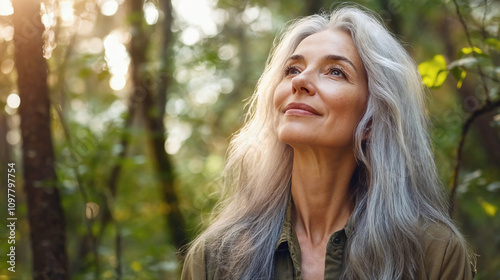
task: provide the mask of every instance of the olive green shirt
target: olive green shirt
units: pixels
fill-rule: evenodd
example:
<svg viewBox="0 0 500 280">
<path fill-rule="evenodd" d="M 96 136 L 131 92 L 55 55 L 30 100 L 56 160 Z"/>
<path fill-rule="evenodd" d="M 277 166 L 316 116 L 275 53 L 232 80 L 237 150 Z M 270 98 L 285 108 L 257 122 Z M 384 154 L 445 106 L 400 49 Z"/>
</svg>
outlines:
<svg viewBox="0 0 500 280">
<path fill-rule="evenodd" d="M 475 267 L 471 265 L 466 249 L 462 246 L 457 236 L 450 229 L 441 225 L 433 224 L 425 229 L 424 239 L 425 267 L 425 275 L 419 279 L 441 279 L 445 280 L 466 279 L 473 279 L 475 272 Z M 301 252 L 299 243 L 292 224 L 291 202 L 288 207 L 281 234 L 276 246 L 274 260 L 275 264 L 274 275 L 274 280 L 301 280 Z M 343 268 L 345 253 L 345 245 L 352 233 L 349 224 L 344 228 L 332 234 L 328 242 L 326 250 L 324 280 L 340 279 Z M 204 250 L 200 248 L 196 253 L 186 259 L 182 273 L 181 280 L 220 280 L 216 274 L 217 268 L 205 256 Z"/>
</svg>

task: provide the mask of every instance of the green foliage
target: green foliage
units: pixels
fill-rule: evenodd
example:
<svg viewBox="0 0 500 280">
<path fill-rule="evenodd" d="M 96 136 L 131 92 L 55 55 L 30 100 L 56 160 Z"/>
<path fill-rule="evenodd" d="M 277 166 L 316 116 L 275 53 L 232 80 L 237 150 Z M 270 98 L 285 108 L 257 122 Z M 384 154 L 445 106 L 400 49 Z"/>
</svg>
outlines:
<svg viewBox="0 0 500 280">
<path fill-rule="evenodd" d="M 469 28 L 462 28 L 462 37 L 460 41 L 448 43 L 448 50 L 446 55 L 435 55 L 433 59 L 422 62 L 418 67 L 425 85 L 436 90 L 433 100 L 430 105 L 434 120 L 433 138 L 436 148 L 436 159 L 445 183 L 450 181 L 452 172 L 459 172 L 457 194 L 457 209 L 456 218 L 478 258 L 478 274 L 476 279 L 497 279 L 500 275 L 499 267 L 500 259 L 496 253 L 500 247 L 498 213 L 500 191 L 498 187 L 500 166 L 499 157 L 495 154 L 493 146 L 486 146 L 499 141 L 499 134 L 497 122 L 500 110 L 490 105 L 499 100 L 500 79 L 498 73 L 499 41 L 496 34 L 490 33 L 498 15 L 488 9 L 490 3 L 485 1 L 477 12 L 466 2 L 459 5 L 460 14 L 456 16 Z M 464 121 L 486 108 L 491 108 L 492 112 L 476 120 L 468 134 L 464 133 Z M 465 145 L 460 147 L 463 155 L 460 160 L 461 168 L 454 171 L 451 159 L 456 158 L 458 143 L 461 139 L 465 141 Z M 450 80 L 446 83 L 450 71 L 456 83 Z M 452 45 L 460 48 L 452 52 L 448 52 Z M 456 89 L 447 87 L 452 83 L 456 85 Z M 452 61 L 446 65 L 444 57 Z"/>
<path fill-rule="evenodd" d="M 478 66 L 486 64 L 489 60 L 489 56 L 480 49 L 476 47 L 471 48 L 462 48 L 458 56 L 458 59 L 453 61 L 447 66 L 444 56 L 439 54 L 434 56 L 433 59 L 422 62 L 418 65 L 418 69 L 422 77 L 422 80 L 425 85 L 430 88 L 436 89 L 442 86 L 449 74 L 451 72 L 457 81 L 457 88 L 460 89 L 466 76 L 468 70 Z M 489 41 L 491 45 L 492 40 Z"/>
<path fill-rule="evenodd" d="M 439 88 L 443 84 L 446 79 L 449 72 L 447 69 L 445 58 L 441 55 L 435 55 L 431 60 L 425 61 L 418 65 L 418 69 L 422 77 L 423 83 L 430 88 Z"/>
<path fill-rule="evenodd" d="M 490 37 L 492 38 L 487 38 L 485 41 L 486 44 L 494 48 L 499 51 L 500 51 L 500 40 Z"/>
</svg>

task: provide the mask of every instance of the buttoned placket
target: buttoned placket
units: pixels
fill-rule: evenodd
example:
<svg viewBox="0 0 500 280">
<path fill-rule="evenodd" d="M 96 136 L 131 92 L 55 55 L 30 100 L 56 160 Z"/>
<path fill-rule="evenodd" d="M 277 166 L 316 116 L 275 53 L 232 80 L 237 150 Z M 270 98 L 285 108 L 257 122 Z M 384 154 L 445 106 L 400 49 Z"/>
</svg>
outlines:
<svg viewBox="0 0 500 280">
<path fill-rule="evenodd" d="M 289 203 L 280 238 L 276 246 L 275 257 L 275 279 L 295 279 L 299 280 L 302 279 L 301 272 L 301 255 L 300 246 L 296 235 L 292 225 L 291 216 L 291 206 L 292 202 L 290 201 Z M 345 245 L 350 231 L 347 225 L 345 228 L 334 233 L 332 235 L 329 239 L 326 250 L 324 280 L 330 280 L 339 279 L 342 273 L 343 268 Z"/>
<path fill-rule="evenodd" d="M 347 239 L 344 228 L 341 230 L 336 232 L 331 236 L 327 245 L 325 260 L 325 270 L 324 279 L 327 280 L 339 279 L 341 275 L 343 267 L 345 243 Z"/>
</svg>

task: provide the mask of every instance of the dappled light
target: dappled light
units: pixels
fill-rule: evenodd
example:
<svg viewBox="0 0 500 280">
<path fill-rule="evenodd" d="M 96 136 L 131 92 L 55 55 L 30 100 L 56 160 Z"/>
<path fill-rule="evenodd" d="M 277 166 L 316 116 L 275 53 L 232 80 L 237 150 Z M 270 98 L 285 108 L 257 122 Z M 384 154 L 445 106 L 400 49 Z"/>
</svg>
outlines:
<svg viewBox="0 0 500 280">
<path fill-rule="evenodd" d="M 101 9 L 101 13 L 106 16 L 113 16 L 117 11 L 119 7 L 119 5 L 118 1 L 114 0 L 101 0 L 103 1 L 98 1 L 100 9 Z"/>
<path fill-rule="evenodd" d="M 159 18 L 159 12 L 157 8 L 153 3 L 149 2 L 148 2 L 144 4 L 144 8 L 145 20 L 147 24 L 152 25 L 156 24 Z"/>
<path fill-rule="evenodd" d="M 60 16 L 63 25 L 71 26 L 74 23 L 75 19 L 73 6 L 73 2 L 74 1 L 70 0 L 63 1 L 65 0 L 57 2 L 59 6 L 60 12 Z"/>
<path fill-rule="evenodd" d="M 130 39 L 130 35 L 125 31 L 118 29 L 113 31 L 108 35 L 104 38 L 103 44 L 105 52 L 105 59 L 107 63 L 111 77 L 109 83 L 110 86 L 113 90 L 118 91 L 124 88 L 126 84 L 126 79 L 130 62 L 130 58 L 125 45 L 127 44 Z"/>
<path fill-rule="evenodd" d="M 13 109 L 17 109 L 19 106 L 21 102 L 19 95 L 15 93 L 11 93 L 7 98 L 7 106 L 8 106 Z"/>
<path fill-rule="evenodd" d="M 218 32 L 218 27 L 214 10 L 216 2 L 211 0 L 197 0 L 187 1 L 179 0 L 175 0 L 171 2 L 179 15 L 181 21 L 183 21 L 190 26 L 200 30 L 204 36 L 215 36 Z"/>
<path fill-rule="evenodd" d="M 12 5 L 11 0 L 0 0 L 0 16 L 5 16 L 12 15 L 13 13 L 13 9 Z"/>
<path fill-rule="evenodd" d="M 11 59 L 5 59 L 0 65 L 0 71 L 4 74 L 6 75 L 10 73 L 14 68 L 14 61 Z"/>
<path fill-rule="evenodd" d="M 13 39 L 14 31 L 13 27 L 11 26 L 1 26 L 0 29 L 0 38 L 1 38 L 5 41 L 10 41 Z"/>
<path fill-rule="evenodd" d="M 278 0 L 263 1 L 201 0 L 72 0 L 48 1 L 0 0 L 0 182 L 8 182 L 7 165 L 16 163 L 16 273 L 9 271 L 5 265 L 0 266 L 0 279 L 34 279 L 35 242 L 31 243 L 33 224 L 59 232 L 64 238 L 46 241 L 66 253 L 67 269 L 45 263 L 48 270 L 70 272 L 73 279 L 178 279 L 182 256 L 178 251 L 209 224 L 211 213 L 221 195 L 221 177 L 231 139 L 239 130 L 247 117 L 248 104 L 263 71 L 276 34 L 292 19 L 321 11 L 329 11 L 336 6 L 332 1 Z M 441 182 L 451 198 L 451 213 L 474 251 L 479 255 L 477 279 L 497 279 L 500 274 L 498 249 L 500 245 L 500 42 L 500 3 L 491 0 L 439 1 L 360 1 L 355 1 L 375 11 L 415 59 L 426 93 L 426 107 L 430 121 L 430 136 Z M 9 252 L 11 244 L 1 241 L 0 252 Z M 59 213 L 63 222 L 51 225 L 51 217 Z M 38 171 L 25 171 L 24 163 L 35 165 Z M 31 201 L 33 193 L 40 189 L 47 192 Z M 52 210 L 42 215 L 41 202 Z M 4 191 L 0 196 L 3 205 L 9 199 Z M 39 210 L 35 223 L 27 218 L 35 214 Z M 1 219 L 7 221 L 8 213 L 2 210 Z"/>
<path fill-rule="evenodd" d="M 201 38 L 200 32 L 199 32 L 197 28 L 193 27 L 189 27 L 182 31 L 181 39 L 182 41 L 185 45 L 191 46 L 197 43 Z"/>
</svg>

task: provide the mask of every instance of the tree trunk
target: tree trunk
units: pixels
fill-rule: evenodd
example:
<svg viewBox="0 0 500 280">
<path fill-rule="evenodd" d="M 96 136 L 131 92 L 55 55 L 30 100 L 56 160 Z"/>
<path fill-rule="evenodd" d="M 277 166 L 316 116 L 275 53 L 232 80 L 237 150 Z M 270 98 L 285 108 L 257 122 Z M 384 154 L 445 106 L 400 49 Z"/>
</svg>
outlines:
<svg viewBox="0 0 500 280">
<path fill-rule="evenodd" d="M 130 142 L 130 136 L 129 132 L 138 115 L 138 111 L 142 109 L 145 96 L 145 93 L 138 80 L 134 73 L 133 81 L 135 86 L 128 101 L 128 110 L 124 120 L 123 131 L 120 138 L 120 145 L 121 149 L 111 169 L 108 186 L 112 200 L 115 198 L 118 190 L 118 184 L 122 171 L 122 162 L 127 157 L 128 149 Z M 166 94 L 169 83 L 169 77 L 167 70 L 170 66 L 171 49 L 167 48 L 161 48 L 161 53 L 160 57 L 161 69 L 158 79 L 158 86 L 160 94 L 158 96 L 159 103 L 157 109 L 163 116 L 165 111 Z M 134 41 L 138 36 L 142 38 L 137 42 L 132 42 L 139 45 L 135 47 L 131 47 L 130 53 L 132 58 L 132 69 L 137 63 L 141 64 L 145 62 L 145 50 L 141 49 L 147 47 L 147 39 L 144 34 L 134 34 Z M 172 38 L 170 29 L 172 22 L 172 6 L 169 1 L 163 0 L 161 2 L 168 2 L 164 11 L 165 15 L 165 25 L 169 27 L 161 31 L 164 35 L 162 39 L 162 45 L 169 45 Z M 104 233 L 105 228 L 112 220 L 111 209 L 113 205 L 109 205 L 107 200 L 105 200 L 100 222 L 100 230 L 97 236 L 97 243 L 99 243 Z M 120 260 L 121 250 L 121 234 L 118 232 L 115 239 L 116 249 L 116 258 L 118 263 L 116 268 L 117 278 L 121 277 L 121 264 Z M 142 5 L 137 2 L 131 11 L 133 27 L 137 19 L 133 17 L 139 16 L 139 23 L 142 16 Z M 81 254 L 84 257 L 88 252 L 88 247 L 82 247 Z M 136 30 L 142 30 L 141 24 L 137 23 Z M 136 10 L 140 10 L 138 14 Z"/>
<path fill-rule="evenodd" d="M 10 146 L 6 139 L 9 129 L 6 116 L 4 113 L 0 113 L 0 164 L 1 168 L 0 173 L 0 178 L 1 182 L 7 182 L 7 168 L 4 167 L 6 167 L 8 163 L 12 162 L 11 155 L 11 151 L 9 150 Z"/>
<path fill-rule="evenodd" d="M 18 87 L 21 103 L 19 110 L 21 121 L 24 180 L 25 193 L 27 197 L 33 265 L 33 279 L 69 279 L 65 241 L 65 225 L 60 200 L 59 192 L 56 186 L 56 179 L 50 122 L 50 108 L 49 91 L 47 83 L 47 64 L 43 57 L 43 45 L 42 34 L 44 30 L 40 16 L 40 0 L 17 0 L 12 2 L 14 9 L 13 17 L 15 30 L 14 34 L 15 56 L 16 67 L 18 75 Z"/>
<path fill-rule="evenodd" d="M 176 248 L 180 249 L 186 244 L 188 240 L 185 228 L 185 222 L 179 207 L 179 202 L 174 185 L 175 175 L 171 161 L 164 148 L 166 131 L 163 122 L 165 101 L 167 101 L 166 94 L 168 88 L 168 84 L 172 79 L 172 73 L 168 64 L 170 57 L 172 40 L 170 31 L 172 19 L 172 14 L 171 3 L 162 2 L 166 19 L 163 28 L 163 36 L 171 36 L 168 38 L 163 38 L 163 46 L 160 48 L 166 50 L 161 62 L 166 65 L 160 72 L 160 76 L 152 83 L 151 78 L 145 71 L 146 53 L 148 46 L 148 36 L 144 29 L 144 25 L 143 0 L 130 0 L 132 36 L 130 48 L 132 78 L 134 86 L 135 96 L 142 96 L 139 102 L 146 126 L 149 131 L 149 142 L 152 150 L 157 173 L 163 198 L 169 210 L 166 215 L 167 225 L 173 243 Z M 155 87 L 161 91 L 166 91 L 155 95 L 153 90 Z"/>
<path fill-rule="evenodd" d="M 163 12 L 165 17 L 162 25 L 161 26 L 161 31 L 162 37 L 161 36 L 160 56 L 159 58 L 161 66 L 159 72 L 157 94 L 159 116 L 163 117 L 165 114 L 165 108 L 167 100 L 167 94 L 172 80 L 173 66 L 173 53 L 172 46 L 174 41 L 171 29 L 173 21 L 173 9 L 171 0 L 159 0 L 160 8 Z"/>
</svg>

